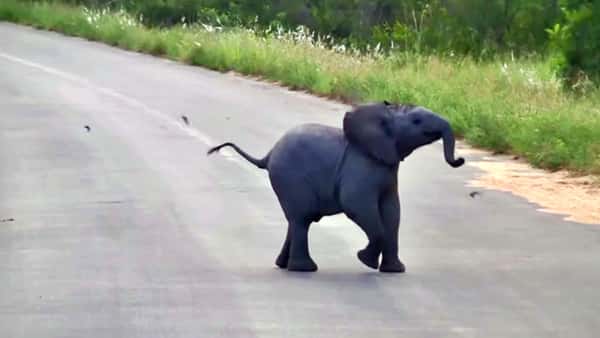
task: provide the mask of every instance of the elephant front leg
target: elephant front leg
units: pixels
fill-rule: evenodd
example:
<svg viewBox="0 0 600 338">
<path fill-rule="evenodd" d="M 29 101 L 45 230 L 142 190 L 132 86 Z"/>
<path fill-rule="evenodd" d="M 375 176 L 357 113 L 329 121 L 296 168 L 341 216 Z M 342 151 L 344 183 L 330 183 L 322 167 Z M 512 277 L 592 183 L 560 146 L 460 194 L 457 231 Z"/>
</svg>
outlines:
<svg viewBox="0 0 600 338">
<path fill-rule="evenodd" d="M 381 266 L 378 268 L 382 272 L 390 272 L 401 273 L 405 272 L 405 267 L 398 257 L 398 237 L 400 218 L 400 206 L 397 188 L 395 188 L 385 195 L 381 202 L 380 211 L 381 209 L 381 217 L 383 221 L 385 230 L 385 238 L 383 243 L 382 260 Z"/>
<path fill-rule="evenodd" d="M 363 249 L 358 251 L 357 256 L 360 261 L 364 264 L 373 269 L 377 269 L 379 266 L 379 256 L 381 252 L 381 246 L 379 243 L 369 240 L 368 245 Z"/>
<path fill-rule="evenodd" d="M 376 201 L 367 202 L 360 200 L 346 200 L 344 204 L 344 210 L 347 216 L 359 226 L 365 233 L 369 241 L 368 245 L 363 249 L 357 252 L 357 256 L 361 262 L 371 268 L 376 269 L 379 267 L 379 257 L 382 251 L 383 237 L 384 233 L 379 214 Z"/>
</svg>

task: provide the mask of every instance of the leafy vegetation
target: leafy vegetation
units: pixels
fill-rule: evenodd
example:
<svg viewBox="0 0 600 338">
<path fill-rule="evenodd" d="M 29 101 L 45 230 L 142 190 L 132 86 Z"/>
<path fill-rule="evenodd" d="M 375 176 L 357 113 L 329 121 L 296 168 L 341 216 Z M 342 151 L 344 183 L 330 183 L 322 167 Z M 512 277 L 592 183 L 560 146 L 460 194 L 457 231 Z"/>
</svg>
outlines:
<svg viewBox="0 0 600 338">
<path fill-rule="evenodd" d="M 55 3 L 33 3 L 14 0 L 3 0 L 0 4 L 0 18 L 101 41 L 124 48 L 155 54 L 221 71 L 233 70 L 241 73 L 261 76 L 295 88 L 302 88 L 325 96 L 361 101 L 386 99 L 423 105 L 448 117 L 456 131 L 472 144 L 503 152 L 510 152 L 523 156 L 537 166 L 552 169 L 566 168 L 584 173 L 600 173 L 600 91 L 592 85 L 577 94 L 566 92 L 554 72 L 555 60 L 534 56 L 514 58 L 509 55 L 499 55 L 492 59 L 449 53 L 420 53 L 412 49 L 387 50 L 380 48 L 361 50 L 343 43 L 334 37 L 320 36 L 303 27 L 291 30 L 279 27 L 261 29 L 231 28 L 182 22 L 166 27 L 144 26 L 138 16 L 125 11 L 111 11 L 68 6 Z"/>
<path fill-rule="evenodd" d="M 453 54 L 467 55 L 479 59 L 493 58 L 500 54 L 511 54 L 518 57 L 551 52 L 557 73 L 564 77 L 570 87 L 578 89 L 589 81 L 600 81 L 600 18 L 600 1 L 596 0 L 339 0 L 280 0 L 274 1 L 244 0 L 54 0 L 64 3 L 83 5 L 94 8 L 124 9 L 138 18 L 147 26 L 164 27 L 180 24 L 183 20 L 189 24 L 200 22 L 220 26 L 240 26 L 263 29 L 272 25 L 292 28 L 303 26 L 326 35 L 330 35 L 343 44 L 364 50 L 367 46 L 438 55 Z"/>
<path fill-rule="evenodd" d="M 63 2 L 103 8 L 108 5 L 115 9 L 124 8 L 129 12 L 142 17 L 144 24 L 155 26 L 169 26 L 180 23 L 182 17 L 189 23 L 201 22 L 212 24 L 218 23 L 228 26 L 255 24 L 265 27 L 274 23 L 290 28 L 302 25 L 312 30 L 331 35 L 347 44 L 352 44 L 358 47 L 380 43 L 385 47 L 394 45 L 413 50 L 464 53 L 479 56 L 510 49 L 516 52 L 540 51 L 546 47 L 548 40 L 545 30 L 562 17 L 557 0 L 333 0 L 280 0 L 276 1 L 246 0 L 225 1 L 217 0 L 63 0 Z"/>
<path fill-rule="evenodd" d="M 555 60 L 558 69 L 564 76 L 572 86 L 578 87 L 590 77 L 597 81 L 600 76 L 600 1 L 594 0 L 567 0 L 563 1 L 565 6 L 563 10 L 565 15 L 564 23 L 557 23 L 548 30 L 554 49 L 558 54 Z"/>
</svg>

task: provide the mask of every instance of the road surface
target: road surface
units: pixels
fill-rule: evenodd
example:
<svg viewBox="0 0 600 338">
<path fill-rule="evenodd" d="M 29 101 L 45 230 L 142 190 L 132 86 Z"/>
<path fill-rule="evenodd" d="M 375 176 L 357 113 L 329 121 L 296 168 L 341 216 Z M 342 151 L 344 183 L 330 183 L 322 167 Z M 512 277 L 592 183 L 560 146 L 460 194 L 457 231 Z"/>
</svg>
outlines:
<svg viewBox="0 0 600 338">
<path fill-rule="evenodd" d="M 308 121 L 339 126 L 345 106 L 249 80 L 108 47 L 103 45 L 4 23 L 0 27 L 0 336 L 16 338 L 48 337 L 141 337 L 414 337 L 598 337 L 600 326 L 600 227 L 566 222 L 559 217 L 537 211 L 535 206 L 504 192 L 485 191 L 474 199 L 465 183 L 477 173 L 473 167 L 453 169 L 444 164 L 440 143 L 421 149 L 400 166 L 400 189 L 403 211 L 400 239 L 401 257 L 409 269 L 404 275 L 384 275 L 360 265 L 354 254 L 367 243 L 361 231 L 343 216 L 325 218 L 311 230 L 311 251 L 320 269 L 317 273 L 294 273 L 275 269 L 274 262 L 285 234 L 285 222 L 265 173 L 229 153 L 205 157 L 208 146 L 231 139 L 259 157 L 290 127 Z M 183 114 L 189 117 L 189 127 L 179 118 Z"/>
</svg>

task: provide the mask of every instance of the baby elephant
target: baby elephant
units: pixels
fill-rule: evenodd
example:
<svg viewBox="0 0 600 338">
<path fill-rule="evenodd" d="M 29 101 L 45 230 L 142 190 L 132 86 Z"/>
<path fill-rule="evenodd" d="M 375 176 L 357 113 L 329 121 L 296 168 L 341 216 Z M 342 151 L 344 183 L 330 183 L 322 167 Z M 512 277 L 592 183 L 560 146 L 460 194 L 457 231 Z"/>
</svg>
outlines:
<svg viewBox="0 0 600 338">
<path fill-rule="evenodd" d="M 345 114 L 342 129 L 317 124 L 301 125 L 287 132 L 263 159 L 254 158 L 232 143 L 225 143 L 208 150 L 211 154 L 226 146 L 230 146 L 247 160 L 259 168 L 268 170 L 270 181 L 288 222 L 288 229 L 284 244 L 276 261 L 277 266 L 295 271 L 317 271 L 317 266 L 310 256 L 307 237 L 310 224 L 319 221 L 322 217 L 343 212 L 364 231 L 368 238 L 368 245 L 356 254 L 362 263 L 370 267 L 385 272 L 405 272 L 405 267 L 398 257 L 398 237 L 400 210 L 397 181 L 398 164 L 416 149 L 440 139 L 444 141 L 444 154 L 446 162 L 453 167 L 459 167 L 465 163 L 463 158 L 454 159 L 455 138 L 448 122 L 425 108 L 411 105 L 398 105 L 385 102 L 357 106 Z M 382 254 L 381 266 L 378 260 Z"/>
</svg>

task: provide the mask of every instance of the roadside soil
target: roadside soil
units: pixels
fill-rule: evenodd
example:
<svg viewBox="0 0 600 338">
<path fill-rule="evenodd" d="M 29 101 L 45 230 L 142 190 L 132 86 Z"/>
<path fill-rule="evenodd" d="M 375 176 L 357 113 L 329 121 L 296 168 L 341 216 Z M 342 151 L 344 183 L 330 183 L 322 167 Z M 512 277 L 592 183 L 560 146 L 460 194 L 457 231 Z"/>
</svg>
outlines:
<svg viewBox="0 0 600 338">
<path fill-rule="evenodd" d="M 600 224 L 600 178 L 592 176 L 575 176 L 564 170 L 552 172 L 534 168 L 522 159 L 509 155 L 492 155 L 491 153 L 473 148 L 461 142 L 457 146 L 457 156 L 472 157 L 466 163 L 483 171 L 476 178 L 468 182 L 468 186 L 486 189 L 505 191 L 524 198 L 533 203 L 539 205 L 539 211 L 563 215 L 565 220 L 587 224 Z"/>
</svg>

